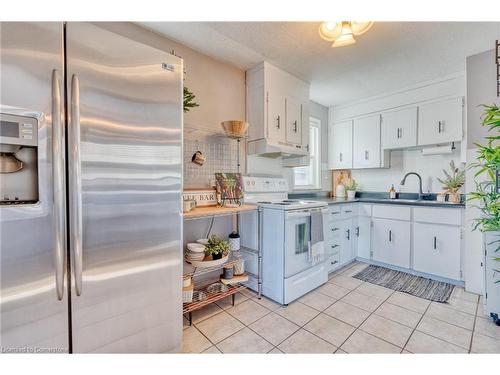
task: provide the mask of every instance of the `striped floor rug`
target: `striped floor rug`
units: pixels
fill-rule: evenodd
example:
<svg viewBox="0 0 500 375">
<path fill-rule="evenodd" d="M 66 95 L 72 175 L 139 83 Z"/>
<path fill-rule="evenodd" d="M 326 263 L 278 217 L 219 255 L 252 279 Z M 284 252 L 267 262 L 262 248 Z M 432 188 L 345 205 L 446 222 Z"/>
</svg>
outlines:
<svg viewBox="0 0 500 375">
<path fill-rule="evenodd" d="M 454 285 L 448 283 L 436 281 L 426 278 L 412 275 L 407 273 L 386 268 L 374 265 L 370 265 L 352 277 L 354 278 L 388 288 L 413 295 L 418 297 L 437 302 L 447 302 L 453 291 Z"/>
</svg>

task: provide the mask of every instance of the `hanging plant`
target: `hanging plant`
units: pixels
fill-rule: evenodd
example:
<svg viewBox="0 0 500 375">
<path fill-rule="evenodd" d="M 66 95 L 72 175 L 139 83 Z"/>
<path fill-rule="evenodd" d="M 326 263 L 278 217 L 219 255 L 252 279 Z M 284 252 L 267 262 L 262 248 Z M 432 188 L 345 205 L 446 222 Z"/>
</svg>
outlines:
<svg viewBox="0 0 500 375">
<path fill-rule="evenodd" d="M 185 113 L 189 112 L 191 108 L 199 107 L 199 105 L 195 100 L 196 97 L 194 93 L 189 90 L 185 85 L 183 88 L 183 112 Z M 171 54 L 180 58 L 182 58 L 182 57 L 176 54 L 174 50 L 171 50 L 170 53 Z M 185 81 L 186 72 L 184 69 L 183 74 L 183 81 Z"/>
</svg>

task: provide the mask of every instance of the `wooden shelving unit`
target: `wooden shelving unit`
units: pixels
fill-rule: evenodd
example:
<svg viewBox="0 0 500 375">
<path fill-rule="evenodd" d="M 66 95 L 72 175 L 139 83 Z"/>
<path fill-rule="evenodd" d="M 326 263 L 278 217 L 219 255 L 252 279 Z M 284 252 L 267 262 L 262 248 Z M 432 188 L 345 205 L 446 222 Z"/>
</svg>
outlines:
<svg viewBox="0 0 500 375">
<path fill-rule="evenodd" d="M 258 226 L 259 250 L 246 249 L 246 251 L 257 253 L 258 259 L 258 275 L 252 275 L 257 278 L 258 290 L 258 298 L 261 298 L 261 287 L 262 283 L 261 276 L 262 263 L 261 246 L 261 212 L 257 205 L 251 205 L 246 204 L 233 208 L 209 206 L 205 207 L 199 207 L 189 212 L 183 214 L 184 220 L 192 220 L 206 218 L 213 218 L 231 215 L 238 215 L 243 212 L 247 212 L 256 211 L 258 215 Z M 189 323 L 192 324 L 192 312 L 202 308 L 210 304 L 231 296 L 233 305 L 234 305 L 234 294 L 248 287 L 240 283 L 227 285 L 228 288 L 226 292 L 209 294 L 207 299 L 203 301 L 187 303 L 183 303 L 183 314 L 188 314 Z M 183 277 L 188 277 L 195 278 L 221 269 L 226 265 L 235 264 L 239 259 L 232 251 L 227 262 L 218 266 L 207 268 L 197 268 L 184 261 Z M 201 290 L 206 292 L 206 289 L 211 283 L 219 281 L 218 275 L 217 279 L 210 282 L 204 282 L 202 287 L 195 285 L 195 290 Z"/>
</svg>

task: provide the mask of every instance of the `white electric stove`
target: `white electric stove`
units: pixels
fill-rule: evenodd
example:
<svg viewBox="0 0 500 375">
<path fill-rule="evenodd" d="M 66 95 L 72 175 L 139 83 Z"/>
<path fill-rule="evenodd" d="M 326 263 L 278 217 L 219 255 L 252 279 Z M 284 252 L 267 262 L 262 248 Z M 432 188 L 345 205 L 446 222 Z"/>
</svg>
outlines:
<svg viewBox="0 0 500 375">
<path fill-rule="evenodd" d="M 310 241 L 311 225 L 311 213 L 320 212 L 323 216 L 323 231 L 326 236 L 327 208 L 327 203 L 317 201 L 296 199 L 288 199 L 288 185 L 286 180 L 281 178 L 253 177 L 243 176 L 244 193 L 244 203 L 254 203 L 260 205 L 262 246 L 262 294 L 282 304 L 287 304 L 298 298 L 326 282 L 328 278 L 327 271 L 324 261 L 316 262 L 311 261 L 311 245 Z M 242 215 L 240 229 L 242 233 L 242 245 L 248 249 L 258 249 L 257 237 L 258 223 L 257 214 Z M 255 268 L 258 264 L 255 251 L 249 253 L 246 259 L 249 266 Z"/>
</svg>

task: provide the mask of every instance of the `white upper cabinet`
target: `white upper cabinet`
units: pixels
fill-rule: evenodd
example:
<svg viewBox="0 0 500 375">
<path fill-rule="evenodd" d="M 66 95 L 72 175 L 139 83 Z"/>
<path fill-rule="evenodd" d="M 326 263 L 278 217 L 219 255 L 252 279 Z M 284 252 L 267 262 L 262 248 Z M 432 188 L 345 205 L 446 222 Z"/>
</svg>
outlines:
<svg viewBox="0 0 500 375">
<path fill-rule="evenodd" d="M 417 127 L 418 111 L 417 107 L 406 108 L 382 113 L 381 135 L 382 141 L 382 149 L 399 149 L 417 146 Z"/>
<path fill-rule="evenodd" d="M 271 155 L 275 156 L 280 153 L 293 156 L 308 156 L 309 128 L 309 84 L 286 72 L 266 62 L 265 62 L 246 72 L 246 80 L 247 98 L 246 102 L 247 120 L 249 122 L 248 149 L 249 154 Z"/>
<path fill-rule="evenodd" d="M 293 98 L 287 98 L 286 103 L 286 142 L 296 145 L 302 145 L 302 116 L 301 103 Z"/>
<path fill-rule="evenodd" d="M 462 141 L 463 135 L 463 97 L 457 97 L 451 99 L 443 100 L 425 104 L 419 106 L 418 142 L 418 145 L 429 145 Z"/>
<path fill-rule="evenodd" d="M 277 94 L 267 92 L 267 103 L 268 107 L 267 118 L 267 137 L 270 139 L 280 141 L 285 141 L 286 134 L 287 130 L 286 117 L 286 101 L 284 96 Z"/>
<path fill-rule="evenodd" d="M 353 134 L 352 123 L 354 123 L 351 120 L 334 124 L 329 124 L 328 133 L 328 169 L 351 169 L 353 166 L 353 158 L 352 140 Z"/>
<path fill-rule="evenodd" d="M 353 168 L 378 168 L 383 167 L 385 163 L 382 161 L 381 144 L 381 132 L 380 115 L 370 116 L 353 120 Z"/>
</svg>

